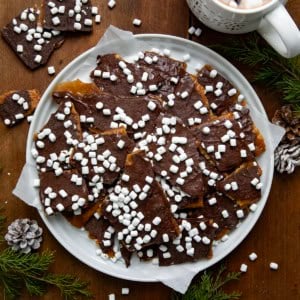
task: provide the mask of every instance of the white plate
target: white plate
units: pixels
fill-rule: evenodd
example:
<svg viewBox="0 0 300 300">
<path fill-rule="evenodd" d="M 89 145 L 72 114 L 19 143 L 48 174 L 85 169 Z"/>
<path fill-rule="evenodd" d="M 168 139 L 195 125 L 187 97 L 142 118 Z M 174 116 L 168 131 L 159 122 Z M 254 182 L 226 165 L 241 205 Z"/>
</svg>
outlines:
<svg viewBox="0 0 300 300">
<path fill-rule="evenodd" d="M 255 224 L 259 217 L 267 200 L 273 176 L 273 152 L 271 148 L 271 138 L 268 126 L 264 126 L 267 119 L 264 109 L 258 97 L 253 89 L 248 82 L 239 71 L 221 56 L 209 49 L 201 45 L 188 40 L 172 36 L 151 34 L 136 35 L 137 39 L 148 43 L 152 47 L 163 49 L 167 48 L 171 50 L 172 57 L 182 60 L 184 54 L 188 53 L 192 56 L 188 64 L 188 70 L 193 73 L 195 72 L 195 66 L 199 64 L 211 64 L 236 86 L 245 96 L 248 101 L 252 117 L 265 138 L 266 146 L 266 152 L 259 157 L 258 161 L 263 170 L 262 181 L 264 185 L 262 192 L 262 197 L 258 203 L 258 207 L 255 213 L 250 213 L 248 217 L 241 223 L 239 227 L 231 232 L 228 240 L 214 248 L 214 253 L 213 258 L 201 260 L 191 264 L 200 271 L 205 269 L 211 266 L 223 258 L 236 248 L 247 235 Z M 95 269 L 110 275 L 121 278 L 130 280 L 148 282 L 154 282 L 162 278 L 167 278 L 172 274 L 182 271 L 182 266 L 178 265 L 165 267 L 159 267 L 147 262 L 141 262 L 136 258 L 132 261 L 132 265 L 127 269 L 121 262 L 115 263 L 103 259 L 95 254 L 97 247 L 94 241 L 88 238 L 87 233 L 70 225 L 62 216 L 54 216 L 48 217 L 42 212 L 40 212 L 42 219 L 48 228 L 62 246 L 82 262 Z M 44 93 L 35 113 L 28 135 L 26 157 L 27 163 L 35 164 L 31 156 L 30 151 L 33 145 L 32 138 L 34 132 L 39 130 L 46 122 L 51 114 L 57 107 L 51 99 L 51 93 L 55 85 L 60 82 L 76 79 L 74 75 L 79 69 L 92 50 L 92 48 L 75 59 L 66 67 L 61 72 L 52 82 Z M 80 79 L 87 81 L 89 78 L 89 73 L 87 70 L 79 74 Z M 127 58 L 136 54 L 136 50 L 132 49 Z M 186 263 L 186 267 L 191 263 Z"/>
</svg>

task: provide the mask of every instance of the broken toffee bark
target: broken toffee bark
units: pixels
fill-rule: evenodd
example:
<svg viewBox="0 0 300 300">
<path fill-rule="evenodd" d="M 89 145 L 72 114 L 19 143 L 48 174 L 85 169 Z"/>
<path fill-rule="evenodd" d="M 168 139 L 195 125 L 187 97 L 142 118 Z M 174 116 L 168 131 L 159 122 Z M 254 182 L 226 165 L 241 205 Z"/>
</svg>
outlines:
<svg viewBox="0 0 300 300">
<path fill-rule="evenodd" d="M 10 91 L 5 93 L 0 96 L 0 116 L 6 126 L 11 127 L 19 123 L 26 117 L 32 114 L 36 107 L 40 99 L 40 95 L 37 90 L 33 89 L 34 90 L 26 90 Z"/>
<path fill-rule="evenodd" d="M 163 179 L 164 179 L 193 200 L 201 201 L 203 196 L 203 186 L 201 173 L 198 167 L 199 163 L 198 142 L 190 130 L 182 124 L 181 120 L 175 117 L 167 115 L 162 115 L 157 119 L 156 126 L 156 131 L 154 136 L 148 136 L 138 144 L 143 149 L 150 148 L 146 156 L 152 159 L 155 173 Z M 181 197 L 178 193 L 174 198 L 175 202 L 178 206 L 181 201 Z M 168 192 L 171 199 L 174 193 L 169 190 L 165 190 L 168 195 Z"/>
<path fill-rule="evenodd" d="M 56 30 L 47 30 L 43 28 L 40 9 L 34 8 L 28 8 L 24 10 L 8 24 L 2 29 L 2 36 L 16 54 L 23 62 L 27 67 L 33 70 L 47 63 L 53 51 L 61 46 L 65 38 Z"/>
<path fill-rule="evenodd" d="M 90 181 L 94 183 L 100 182 L 106 185 L 112 185 L 118 178 L 120 173 L 124 167 L 126 158 L 129 153 L 131 153 L 134 147 L 134 143 L 128 137 L 124 128 L 123 128 L 101 134 L 91 134 L 85 133 L 84 138 L 75 148 L 71 158 L 71 165 L 78 169 L 81 174 Z"/>
<path fill-rule="evenodd" d="M 197 77 L 198 81 L 203 87 L 205 91 L 205 94 L 209 102 L 210 107 L 215 115 L 220 115 L 229 111 L 230 107 L 234 105 L 238 100 L 243 101 L 244 99 L 242 95 L 240 97 L 240 94 L 235 87 L 216 70 L 210 65 L 206 65 L 198 72 Z"/>
<path fill-rule="evenodd" d="M 207 121 L 211 118 L 211 114 L 208 101 L 205 95 L 204 90 L 197 82 L 196 78 L 194 78 L 190 73 L 185 73 L 183 76 L 177 79 L 174 76 L 173 85 L 173 90 L 169 89 L 169 92 L 164 99 L 165 103 L 165 108 L 167 113 L 171 114 L 180 118 L 186 126 L 198 125 Z"/>
<path fill-rule="evenodd" d="M 36 161 L 38 170 L 42 172 L 49 170 L 53 170 L 58 177 L 63 171 L 63 169 L 70 168 L 70 156 L 74 147 L 79 141 L 82 134 L 78 115 L 72 103 L 70 102 L 65 102 L 60 105 L 56 112 L 53 113 L 48 121 L 42 129 L 34 135 L 35 146 L 32 150 L 32 155 Z"/>
<path fill-rule="evenodd" d="M 200 152 L 216 166 L 218 170 L 222 172 L 226 171 L 230 171 L 242 164 L 244 162 L 253 160 L 254 157 L 253 152 L 255 148 L 253 141 L 246 141 L 245 139 L 246 135 L 240 125 L 238 121 L 235 120 L 233 115 L 228 114 L 210 121 L 200 126 L 193 131 L 200 142 Z"/>
<path fill-rule="evenodd" d="M 204 219 L 182 219 L 178 220 L 180 230 L 180 234 L 177 238 L 172 241 L 165 240 L 165 243 L 159 245 L 157 250 L 158 254 L 159 264 L 161 266 L 166 266 L 174 264 L 179 264 L 185 262 L 189 262 L 196 261 L 202 258 L 208 258 L 212 256 L 212 244 L 215 237 L 215 233 L 216 229 L 212 226 L 210 220 Z"/>
<path fill-rule="evenodd" d="M 244 207 L 254 202 L 258 201 L 261 197 L 261 192 L 262 184 L 260 180 L 260 177 L 262 173 L 261 169 L 255 161 L 252 162 L 244 163 L 232 173 L 217 184 L 217 190 L 223 193 L 230 198 L 237 202 L 240 206 Z"/>
<path fill-rule="evenodd" d="M 79 173 L 75 170 L 65 170 L 62 174 L 58 176 L 51 172 L 45 172 L 40 174 L 40 195 L 41 201 L 45 208 L 45 212 L 50 215 L 56 212 L 64 212 L 68 214 L 81 214 L 81 209 L 87 207 L 88 203 L 88 191 L 87 186 L 84 180 Z"/>
<path fill-rule="evenodd" d="M 92 71 L 90 76 L 97 86 L 105 91 L 105 92 L 120 96 L 129 96 L 134 95 L 141 96 L 145 95 L 149 92 L 154 92 L 158 90 L 163 83 L 164 80 L 159 71 L 147 66 L 140 66 L 136 64 L 127 62 L 117 54 L 105 54 L 107 55 L 98 56 L 97 67 Z"/>
<path fill-rule="evenodd" d="M 172 241 L 178 234 L 178 227 L 176 222 L 171 213 L 169 204 L 154 176 L 153 170 L 150 162 L 145 160 L 143 152 L 139 152 L 128 155 L 123 175 L 120 180 L 109 195 L 103 206 L 103 214 L 110 222 L 114 227 L 117 232 L 118 239 L 128 250 L 133 251 L 140 250 L 144 247 L 154 244 L 159 244 L 163 241 L 162 234 L 167 234 Z"/>
<path fill-rule="evenodd" d="M 79 1 L 73 0 L 44 0 L 44 9 L 45 19 L 44 24 L 45 28 L 49 29 L 62 31 L 81 32 L 91 32 L 93 28 L 92 12 L 91 11 L 92 8 L 90 0 L 83 0 Z"/>
</svg>

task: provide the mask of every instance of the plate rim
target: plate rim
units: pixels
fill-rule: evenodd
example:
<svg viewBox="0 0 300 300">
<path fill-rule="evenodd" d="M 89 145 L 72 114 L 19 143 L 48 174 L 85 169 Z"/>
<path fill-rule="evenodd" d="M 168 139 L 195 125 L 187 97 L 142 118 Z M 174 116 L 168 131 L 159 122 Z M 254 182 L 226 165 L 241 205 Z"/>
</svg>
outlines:
<svg viewBox="0 0 300 300">
<path fill-rule="evenodd" d="M 224 57 L 206 46 L 196 42 L 180 37 L 164 34 L 137 34 L 133 36 L 141 41 L 150 42 L 154 39 L 164 40 L 164 39 L 176 41 L 183 43 L 189 44 L 196 48 L 203 49 L 207 52 L 215 57 L 217 57 L 220 62 L 233 68 L 243 82 L 242 84 L 246 84 L 249 91 L 253 94 L 255 101 L 255 105 L 259 106 L 258 111 L 265 116 L 264 117 L 268 118 L 265 110 L 257 94 L 250 83 L 238 69 Z M 114 277 L 127 280 L 141 282 L 158 282 L 162 280 L 155 278 L 134 277 L 131 273 L 129 278 L 126 274 L 119 273 L 115 271 L 111 272 L 107 269 L 101 270 L 98 265 L 94 265 L 92 261 L 87 261 L 83 259 L 70 248 L 68 243 L 63 240 L 57 233 L 49 221 L 44 212 L 38 209 L 39 214 L 47 228 L 64 249 L 72 255 L 76 259 L 95 270 Z M 95 47 L 93 47 L 85 51 L 68 63 L 50 83 L 44 92 L 38 105 L 28 132 L 26 147 L 26 162 L 30 161 L 31 155 L 30 151 L 32 143 L 32 138 L 37 117 L 36 117 L 42 109 L 43 103 L 46 101 L 54 86 L 58 83 L 68 70 L 72 68 L 77 62 L 86 57 L 93 51 Z M 273 179 L 274 165 L 274 153 L 272 152 L 269 160 L 271 173 L 268 177 L 268 184 L 265 188 L 264 194 L 266 195 L 265 201 L 260 205 L 260 209 L 255 212 L 254 219 L 247 229 L 247 230 L 239 239 L 235 240 L 234 245 L 230 247 L 225 253 L 216 258 L 212 257 L 206 268 L 201 270 L 202 271 L 213 266 L 227 256 L 241 244 L 243 240 L 247 237 L 254 227 L 259 219 L 266 204 L 269 196 Z M 270 133 L 269 127 L 268 132 Z"/>
</svg>

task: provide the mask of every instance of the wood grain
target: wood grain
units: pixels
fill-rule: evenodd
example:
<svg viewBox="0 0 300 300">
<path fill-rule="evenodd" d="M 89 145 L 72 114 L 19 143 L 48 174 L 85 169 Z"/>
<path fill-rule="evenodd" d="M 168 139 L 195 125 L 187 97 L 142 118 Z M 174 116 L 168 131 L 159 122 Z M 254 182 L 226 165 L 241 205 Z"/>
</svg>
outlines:
<svg viewBox="0 0 300 300">
<path fill-rule="evenodd" d="M 239 282 L 228 286 L 228 290 L 240 290 L 243 294 L 243 299 L 267 300 L 272 299 L 300 299 L 300 293 L 300 265 L 298 257 L 300 252 L 300 204 L 299 169 L 293 174 L 288 176 L 275 173 L 271 192 L 266 206 L 261 217 L 249 235 L 238 248 L 233 251 L 225 260 L 231 270 L 238 270 L 241 263 L 247 263 L 249 267 L 247 272 Z M 111 11 L 107 6 L 107 1 L 93 1 L 99 5 L 102 23 L 95 26 L 95 30 L 92 34 L 69 37 L 61 48 L 53 54 L 48 65 L 54 65 L 58 72 L 77 56 L 91 47 L 96 43 L 110 24 L 138 33 L 160 33 L 171 34 L 183 37 L 188 37 L 187 30 L 191 24 L 201 27 L 203 31 L 201 37 L 194 40 L 205 45 L 226 41 L 229 35 L 221 34 L 207 28 L 193 17 L 184 0 L 166 0 L 162 1 L 144 0 L 119 0 L 116 7 Z M 118 299 L 153 299 L 162 300 L 169 299 L 172 291 L 161 284 L 149 284 L 132 282 L 111 277 L 87 267 L 68 253 L 53 237 L 45 227 L 43 249 L 49 248 L 56 251 L 56 260 L 52 267 L 53 271 L 60 273 L 73 273 L 90 282 L 91 288 L 98 300 L 108 299 L 108 294 L 115 293 Z M 12 195 L 12 191 L 17 181 L 25 161 L 25 147 L 29 125 L 24 121 L 21 125 L 8 129 L 0 123 L 0 143 L 1 147 L 0 164 L 0 201 L 5 205 L 8 222 L 21 217 L 28 217 L 41 221 L 35 209 L 27 206 Z M 12 89 L 23 89 L 36 88 L 43 92 L 52 79 L 47 73 L 46 67 L 33 72 L 26 69 L 2 39 L 0 45 L 0 66 L 1 78 L 0 93 Z M 12 1 L 0 1 L 0 28 L 27 6 L 34 5 L 36 1 L 10 0 Z M 256 85 L 254 87 L 262 101 L 270 118 L 280 105 L 280 95 L 262 86 Z M 299 1 L 291 0 L 288 7 L 297 24 L 300 25 L 300 8 Z M 59 299 L 59 293 L 54 289 L 50 289 L 47 295 L 42 299 Z M 247 78 L 251 79 L 251 71 L 246 66 L 236 65 Z M 270 261 L 277 261 L 280 267 L 278 271 L 271 271 L 268 266 Z M 258 254 L 257 262 L 248 262 L 248 255 L 254 251 Z M 130 294 L 127 298 L 120 296 L 122 287 L 130 287 Z M 140 18 L 143 22 L 141 27 L 133 27 L 132 22 L 133 18 Z M 24 294 L 21 299 L 37 299 Z"/>
</svg>

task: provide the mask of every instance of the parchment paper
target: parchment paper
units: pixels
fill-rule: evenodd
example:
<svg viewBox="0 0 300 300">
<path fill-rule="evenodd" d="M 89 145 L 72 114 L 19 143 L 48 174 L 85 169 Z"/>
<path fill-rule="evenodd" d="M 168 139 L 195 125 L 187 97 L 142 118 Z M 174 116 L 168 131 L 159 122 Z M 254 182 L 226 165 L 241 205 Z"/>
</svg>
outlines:
<svg viewBox="0 0 300 300">
<path fill-rule="evenodd" d="M 138 54 L 138 51 L 150 50 L 151 48 L 147 43 L 137 40 L 131 32 L 121 30 L 111 25 L 82 65 L 75 67 L 67 77 L 71 79 L 82 78 L 81 73 L 89 73 L 95 66 L 96 57 L 100 54 L 103 54 L 115 52 L 125 56 L 131 55 L 133 47 Z M 36 167 L 30 159 L 28 159 L 23 169 L 13 193 L 23 201 L 29 205 L 35 207 L 39 210 L 43 210 L 38 196 L 36 190 L 32 185 L 31 179 L 36 177 Z M 192 279 L 199 271 L 198 267 L 193 264 L 185 264 L 180 266 L 180 272 L 169 272 L 166 276 L 166 271 L 162 276 L 159 271 L 152 275 L 164 284 L 181 293 L 185 293 Z M 273 152 L 284 134 L 284 129 L 269 122 L 265 116 L 259 112 L 255 112 L 255 117 L 260 119 L 264 127 L 268 127 L 271 133 L 271 147 Z M 122 42 L 122 46 L 120 49 L 120 40 Z"/>
</svg>

